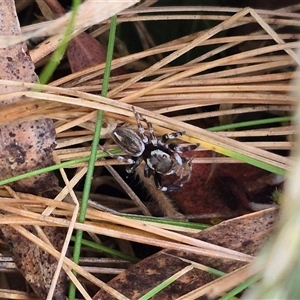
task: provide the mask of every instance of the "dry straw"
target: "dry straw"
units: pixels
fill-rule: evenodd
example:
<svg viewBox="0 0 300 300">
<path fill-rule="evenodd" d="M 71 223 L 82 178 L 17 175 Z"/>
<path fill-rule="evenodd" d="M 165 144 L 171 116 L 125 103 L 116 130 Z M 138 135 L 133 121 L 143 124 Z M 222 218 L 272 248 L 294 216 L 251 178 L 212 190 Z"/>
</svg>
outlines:
<svg viewBox="0 0 300 300">
<path fill-rule="evenodd" d="M 99 96 L 102 84 L 100 77 L 104 71 L 104 64 L 99 65 L 56 80 L 38 91 L 33 89 L 38 85 L 1 80 L 0 84 L 25 87 L 29 90 L 0 96 L 0 101 L 15 96 L 26 96 L 24 101 L 1 108 L 0 115 L 1 124 L 14 121 L 48 117 L 54 119 L 58 137 L 58 146 L 55 154 L 58 163 L 89 155 L 89 148 L 83 144 L 91 141 L 97 110 L 105 110 L 105 125 L 99 138 L 107 137 L 109 132 L 122 122 L 134 123 L 131 105 L 137 106 L 136 110 L 153 123 L 155 131 L 160 134 L 170 131 L 185 130 L 184 142 L 200 143 L 202 148 L 211 149 L 224 154 L 236 153 L 242 158 L 247 157 L 255 161 L 284 171 L 290 169 L 291 158 L 269 152 L 269 150 L 290 150 L 293 145 L 294 126 L 288 123 L 281 127 L 259 130 L 248 130 L 216 133 L 185 123 L 185 121 L 215 117 L 221 119 L 227 116 L 249 112 L 272 111 L 281 116 L 289 115 L 293 112 L 297 97 L 287 92 L 299 88 L 289 81 L 294 77 L 294 69 L 300 62 L 294 51 L 300 47 L 299 36 L 292 32 L 278 33 L 281 28 L 288 25 L 299 26 L 298 6 L 288 7 L 275 11 L 210 7 L 182 7 L 160 8 L 148 7 L 153 1 L 146 2 L 122 13 L 117 22 L 132 22 L 162 19 L 211 19 L 221 21 L 216 26 L 161 45 L 150 47 L 141 52 L 114 59 L 112 66 L 114 70 L 120 66 L 135 68 L 135 72 L 111 77 L 108 98 Z M 63 169 L 61 172 L 65 186 L 55 200 L 1 190 L 0 209 L 10 214 L 4 218 L 0 218 L 0 224 L 8 224 L 55 257 L 85 298 L 91 299 L 80 282 L 69 271 L 74 270 L 90 282 L 103 289 L 118 299 L 128 299 L 64 256 L 73 229 L 83 230 L 91 234 L 98 234 L 163 247 L 178 249 L 211 256 L 236 259 L 250 262 L 253 258 L 247 255 L 205 243 L 187 236 L 140 221 L 128 219 L 90 207 L 87 212 L 87 221 L 83 224 L 77 223 L 78 203 L 74 187 L 86 174 L 86 163 L 74 166 L 78 168 L 74 177 L 68 180 Z M 65 18 L 49 23 L 40 23 L 38 27 L 22 29 L 25 35 L 14 40 L 4 39 L 16 42 L 45 32 L 54 42 L 48 50 L 45 42 L 32 51 L 34 61 L 38 63 L 55 47 L 57 30 Z M 28 232 L 23 225 L 68 227 L 69 231 L 62 254 L 58 253 L 51 245 Z M 170 65 L 174 60 L 193 49 L 212 45 L 214 50 L 209 50 L 192 61 L 180 66 Z M 219 34 L 243 24 L 259 24 L 259 29 L 249 34 L 227 37 Z M 288 137 L 281 142 L 267 141 L 263 143 L 242 143 L 232 138 L 244 136 L 258 137 L 267 135 Z M 246 41 L 261 42 L 255 48 L 217 58 L 218 54 L 233 48 Z M 241 277 L 232 275 L 209 285 L 205 291 L 211 291 L 211 285 L 229 281 L 233 286 L 239 283 Z M 159 56 L 163 58 L 141 70 L 141 59 Z M 94 37 L 108 27 L 106 20 L 100 29 L 93 32 Z M 228 157 L 215 158 L 214 162 L 234 161 Z M 252 275 L 246 267 L 241 271 L 245 279 Z M 222 108 L 207 112 L 202 109 L 212 105 Z M 184 113 L 187 108 L 197 108 L 199 112 L 192 114 Z M 173 118 L 160 115 L 176 111 L 177 117 Z M 116 164 L 115 159 L 108 162 L 98 161 L 99 165 Z M 140 211 L 147 215 L 149 210 L 138 203 Z M 92 24 L 79 23 L 79 31 Z M 195 163 L 212 162 L 205 158 L 200 160 L 194 159 Z M 0 39 L 1 48 L 8 44 Z M 72 199 L 70 204 L 65 202 L 65 198 Z M 94 2 L 86 0 L 86 5 Z M 195 299 L 195 294 L 188 299 Z"/>
</svg>

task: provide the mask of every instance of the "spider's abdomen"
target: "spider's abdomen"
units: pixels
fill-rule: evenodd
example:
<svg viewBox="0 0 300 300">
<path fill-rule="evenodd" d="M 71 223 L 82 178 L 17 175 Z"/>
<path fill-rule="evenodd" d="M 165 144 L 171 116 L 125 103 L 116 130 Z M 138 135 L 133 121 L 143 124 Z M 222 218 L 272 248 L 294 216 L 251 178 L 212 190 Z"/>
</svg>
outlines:
<svg viewBox="0 0 300 300">
<path fill-rule="evenodd" d="M 132 156 L 136 157 L 141 156 L 145 149 L 145 145 L 140 137 L 136 132 L 131 129 L 127 128 L 116 128 L 112 133 L 111 135 L 114 141 L 127 153 Z"/>
</svg>

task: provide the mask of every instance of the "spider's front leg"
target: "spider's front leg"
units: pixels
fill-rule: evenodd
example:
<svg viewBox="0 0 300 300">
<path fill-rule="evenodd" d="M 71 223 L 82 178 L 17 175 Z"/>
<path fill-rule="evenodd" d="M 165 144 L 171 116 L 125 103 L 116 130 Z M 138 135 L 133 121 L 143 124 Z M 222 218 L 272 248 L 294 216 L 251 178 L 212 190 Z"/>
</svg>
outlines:
<svg viewBox="0 0 300 300">
<path fill-rule="evenodd" d="M 164 192 L 169 192 L 178 190 L 183 186 L 181 185 L 175 185 L 177 184 L 171 185 L 163 185 L 161 179 L 161 175 L 159 173 L 155 173 L 154 176 L 155 186 L 156 184 L 157 189 L 158 189 Z"/>
<path fill-rule="evenodd" d="M 171 139 L 174 139 L 180 137 L 185 134 L 185 131 L 181 131 L 177 132 L 172 132 L 165 134 L 161 137 L 161 142 L 164 143 L 165 143 Z"/>
<path fill-rule="evenodd" d="M 155 173 L 154 176 L 155 183 L 157 188 L 165 192 L 177 191 L 178 190 L 183 187 L 183 185 L 189 181 L 191 177 L 192 173 L 192 159 L 194 158 L 187 159 L 183 157 L 181 157 L 176 153 L 180 159 L 180 164 L 176 165 L 173 170 L 173 174 L 177 174 L 175 175 L 179 177 L 178 178 L 173 184 L 167 185 L 163 185 L 161 180 L 161 176 L 159 173 Z"/>
<path fill-rule="evenodd" d="M 153 170 L 146 164 L 145 163 L 144 171 L 144 175 L 146 178 L 150 178 L 153 173 Z"/>
<path fill-rule="evenodd" d="M 154 173 L 154 181 L 157 189 L 162 191 L 164 192 L 174 190 L 176 190 L 180 188 L 179 186 L 174 189 L 171 186 L 171 190 L 169 186 L 163 186 L 162 183 L 161 178 L 161 174 L 158 173 L 153 170 L 146 164 L 145 163 L 144 171 L 144 175 L 146 178 L 150 178 Z"/>
<path fill-rule="evenodd" d="M 166 144 L 170 150 L 174 151 L 175 152 L 181 153 L 189 151 L 192 151 L 199 147 L 199 144 L 184 144 L 168 143 L 170 144 Z"/>
<path fill-rule="evenodd" d="M 183 132 L 174 132 L 168 133 L 163 135 L 160 142 L 163 146 L 175 152 L 177 152 L 181 153 L 194 150 L 200 145 L 198 144 L 178 144 L 173 142 L 173 143 L 166 144 L 170 139 L 174 139 L 180 137 L 185 134 L 185 131 L 181 131 Z"/>
<path fill-rule="evenodd" d="M 188 160 L 186 158 L 182 157 L 182 164 L 178 166 L 178 167 L 175 171 L 175 173 L 178 177 L 174 184 L 177 186 L 177 185 L 181 187 L 187 182 L 190 180 L 192 173 L 192 163 L 193 157 Z"/>
</svg>

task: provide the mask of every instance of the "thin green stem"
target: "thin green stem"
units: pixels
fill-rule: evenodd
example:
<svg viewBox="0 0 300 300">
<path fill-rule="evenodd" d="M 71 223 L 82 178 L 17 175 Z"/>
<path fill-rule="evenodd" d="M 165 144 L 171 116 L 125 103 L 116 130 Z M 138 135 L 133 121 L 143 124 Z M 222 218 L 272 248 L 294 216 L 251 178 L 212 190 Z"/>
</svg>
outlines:
<svg viewBox="0 0 300 300">
<path fill-rule="evenodd" d="M 118 213 L 118 216 L 122 216 L 131 219 L 149 222 L 171 225 L 180 227 L 196 229 L 201 230 L 203 230 L 211 227 L 211 225 L 199 223 L 196 223 L 188 221 L 182 221 L 174 220 L 162 217 L 151 217 L 140 215 L 136 215 L 128 214 Z"/>
<path fill-rule="evenodd" d="M 45 67 L 42 71 L 39 77 L 39 80 L 41 84 L 46 84 L 49 80 L 50 79 L 61 60 L 66 50 L 72 34 L 78 10 L 79 7 L 81 3 L 81 0 L 73 0 L 72 5 L 72 13 L 61 41 L 58 47 L 52 55 L 51 58 Z"/>
<path fill-rule="evenodd" d="M 252 165 L 258 167 L 258 168 L 263 169 L 275 174 L 282 175 L 282 176 L 286 175 L 286 170 L 281 168 L 264 162 L 250 157 L 246 155 L 231 151 L 224 148 L 222 150 L 222 154 L 226 156 L 234 158 L 238 160 Z"/>
<path fill-rule="evenodd" d="M 96 120 L 94 136 L 93 142 L 92 144 L 90 158 L 84 186 L 79 215 L 78 222 L 84 222 L 89 199 L 90 191 L 94 170 L 99 141 L 104 113 L 103 111 L 98 111 L 97 120 Z M 115 16 L 111 18 L 110 32 L 109 36 L 108 49 L 106 59 L 106 63 L 102 89 L 102 96 L 106 96 L 108 90 L 108 86 L 110 75 L 111 64 L 113 55 L 114 44 L 116 27 L 116 22 L 117 18 Z M 79 262 L 83 232 L 82 230 L 76 230 L 76 240 L 74 246 L 73 260 L 76 264 Z M 69 292 L 69 300 L 75 300 L 76 289 L 75 285 L 71 282 Z"/>
<path fill-rule="evenodd" d="M 57 170 L 63 168 L 65 168 L 89 161 L 90 157 L 84 157 L 80 158 L 68 161 L 58 164 L 32 171 L 22 174 L 9 178 L 2 180 L 0 180 L 0 186 L 9 184 L 13 182 L 31 177 L 39 175 L 45 173 Z M 107 154 L 102 152 L 96 155 L 96 158 L 99 159 L 107 156 Z M 116 154 L 121 152 L 121 149 L 114 149 L 110 151 L 111 153 Z"/>
<path fill-rule="evenodd" d="M 289 116 L 285 117 L 278 117 L 265 119 L 248 121 L 230 124 L 217 126 L 206 129 L 212 132 L 222 131 L 239 128 L 244 127 L 248 127 L 261 125 L 268 124 L 283 122 L 287 122 L 292 120 L 292 117 Z"/>
<path fill-rule="evenodd" d="M 229 300 L 231 299 L 238 294 L 247 288 L 248 288 L 260 279 L 262 277 L 258 274 L 257 274 L 247 280 L 229 292 L 225 295 L 218 299 L 221 300 Z"/>
<path fill-rule="evenodd" d="M 135 263 L 139 262 L 141 260 L 136 257 L 129 255 L 126 254 L 122 252 L 105 246 L 97 244 L 98 243 L 92 242 L 84 239 L 81 241 L 82 245 L 87 246 L 91 248 L 113 256 L 118 257 L 121 259 L 127 260 L 127 261 Z M 74 243 L 76 240 L 76 236 L 75 238 L 74 235 L 71 239 Z"/>
</svg>

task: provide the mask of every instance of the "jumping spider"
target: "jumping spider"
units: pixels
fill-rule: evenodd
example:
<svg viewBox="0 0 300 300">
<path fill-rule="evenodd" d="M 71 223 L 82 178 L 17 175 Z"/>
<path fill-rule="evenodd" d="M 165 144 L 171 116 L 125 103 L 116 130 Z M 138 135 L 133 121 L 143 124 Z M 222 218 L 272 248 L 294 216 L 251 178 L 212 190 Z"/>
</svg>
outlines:
<svg viewBox="0 0 300 300">
<path fill-rule="evenodd" d="M 144 159 L 145 163 L 144 176 L 148 178 L 153 174 L 155 182 L 157 188 L 163 191 L 172 191 L 180 189 L 191 177 L 192 164 L 190 159 L 188 160 L 179 154 L 196 149 L 199 145 L 193 144 L 183 145 L 185 144 L 167 143 L 170 139 L 174 139 L 183 135 L 186 132 L 173 132 L 163 135 L 159 141 L 155 134 L 151 123 L 146 120 L 143 116 L 135 111 L 134 107 L 131 107 L 135 116 L 139 133 L 137 133 L 132 129 L 121 127 L 115 129 L 111 135 L 114 141 L 131 157 L 129 158 L 113 154 L 106 150 L 103 150 L 112 157 L 116 158 L 121 161 L 132 165 L 127 168 L 127 173 L 132 173 Z M 172 185 L 164 186 L 161 180 L 161 175 L 170 175 L 175 174 L 179 177 Z M 145 130 L 140 121 L 144 121 L 147 125 L 149 135 L 145 135 Z"/>
</svg>

